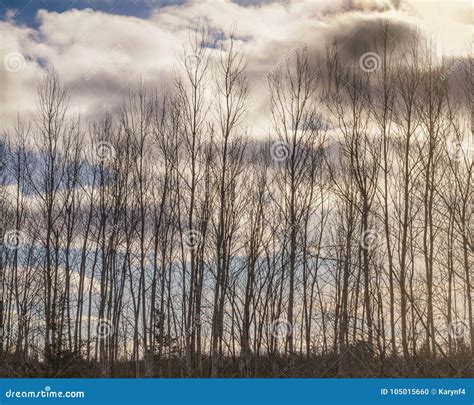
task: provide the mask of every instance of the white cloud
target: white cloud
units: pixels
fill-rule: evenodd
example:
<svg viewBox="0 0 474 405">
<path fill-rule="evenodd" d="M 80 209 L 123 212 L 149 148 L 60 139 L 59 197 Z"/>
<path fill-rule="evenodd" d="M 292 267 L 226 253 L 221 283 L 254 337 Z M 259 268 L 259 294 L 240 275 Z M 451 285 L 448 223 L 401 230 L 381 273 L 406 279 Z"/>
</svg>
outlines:
<svg viewBox="0 0 474 405">
<path fill-rule="evenodd" d="M 237 35 L 242 41 L 248 60 L 248 72 L 251 82 L 253 119 L 258 131 L 263 131 L 265 126 L 261 116 L 266 106 L 264 74 L 283 59 L 286 53 L 297 44 L 308 44 L 311 49 L 324 49 L 324 45 L 335 35 L 341 37 L 353 35 L 361 25 L 382 18 L 394 21 L 398 24 L 407 23 L 428 27 L 438 18 L 436 5 L 428 7 L 425 2 L 403 3 L 395 10 L 396 1 L 383 0 L 337 1 L 324 0 L 320 1 L 307 0 L 266 3 L 255 6 L 242 6 L 227 0 L 189 1 L 181 6 L 170 6 L 158 9 L 147 19 L 107 14 L 91 10 L 72 10 L 62 13 L 39 11 L 37 17 L 39 26 L 37 30 L 17 25 L 10 21 L 0 22 L 0 35 L 2 39 L 0 54 L 2 62 L 11 52 L 20 52 L 25 58 L 25 66 L 20 72 L 8 72 L 3 65 L 0 70 L 0 84 L 2 88 L 0 103 L 0 120 L 5 123 L 11 122 L 18 111 L 33 108 L 35 103 L 35 83 L 47 66 L 53 67 L 72 93 L 71 105 L 87 117 L 100 112 L 105 108 L 115 109 L 138 77 L 158 85 L 168 83 L 179 53 L 188 37 L 188 29 L 199 20 L 209 25 L 213 32 L 228 32 L 235 26 Z M 461 54 L 467 52 L 467 42 L 470 38 L 470 26 L 459 19 L 459 10 L 466 6 L 466 2 L 446 2 L 442 6 L 446 29 L 434 33 L 451 42 L 448 50 Z"/>
</svg>

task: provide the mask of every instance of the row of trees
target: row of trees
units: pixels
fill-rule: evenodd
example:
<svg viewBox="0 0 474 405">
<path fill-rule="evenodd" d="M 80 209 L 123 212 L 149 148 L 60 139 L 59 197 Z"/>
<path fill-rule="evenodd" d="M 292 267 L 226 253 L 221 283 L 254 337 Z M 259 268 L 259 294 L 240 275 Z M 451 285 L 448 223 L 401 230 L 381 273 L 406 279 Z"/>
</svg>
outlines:
<svg viewBox="0 0 474 405">
<path fill-rule="evenodd" d="M 337 43 L 328 47 L 325 57 L 316 60 L 303 48 L 268 75 L 270 136 L 265 140 L 248 137 L 249 84 L 244 55 L 233 36 L 211 48 L 207 30 L 196 29 L 179 62 L 180 72 L 169 89 L 158 93 L 139 82 L 117 114 L 107 114 L 89 127 L 68 112 L 69 96 L 53 71 L 38 85 L 38 108 L 33 118 L 19 117 L 14 129 L 0 141 L 0 221 L 3 243 L 0 249 L 0 325 L 3 337 L 0 344 L 4 373 L 20 373 L 24 364 L 57 376 L 76 366 L 76 374 L 89 375 L 90 371 L 77 369 L 81 364 L 97 368 L 104 375 L 164 376 L 299 375 L 308 367 L 307 375 L 354 375 L 361 366 L 378 376 L 396 362 L 395 375 L 415 375 L 414 363 L 443 361 L 449 374 L 460 375 L 473 367 L 474 335 L 472 308 L 472 227 L 474 219 L 472 139 L 470 124 L 471 59 L 460 65 L 456 75 L 440 78 L 447 66 L 435 59 L 434 50 L 413 34 L 399 50 L 390 41 L 390 26 L 382 25 L 375 47 L 375 71 L 341 57 Z M 330 360 L 319 372 L 311 368 L 318 359 Z"/>
</svg>

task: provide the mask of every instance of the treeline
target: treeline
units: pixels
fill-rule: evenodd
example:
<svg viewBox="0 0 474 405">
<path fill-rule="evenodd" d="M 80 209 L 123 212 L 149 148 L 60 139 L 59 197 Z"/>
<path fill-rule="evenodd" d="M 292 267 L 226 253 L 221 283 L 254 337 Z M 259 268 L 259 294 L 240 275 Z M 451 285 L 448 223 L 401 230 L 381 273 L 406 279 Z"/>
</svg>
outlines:
<svg viewBox="0 0 474 405">
<path fill-rule="evenodd" d="M 269 376 L 467 376 L 473 371 L 474 337 L 472 306 L 474 198 L 471 118 L 472 60 L 465 60 L 446 78 L 447 64 L 436 59 L 435 50 L 413 34 L 397 48 L 390 40 L 390 26 L 383 25 L 372 51 L 354 62 L 341 55 L 337 44 L 328 47 L 325 56 L 316 58 L 305 49 L 297 49 L 267 75 L 269 137 L 261 140 L 249 136 L 248 114 L 251 101 L 245 54 L 232 36 L 210 48 L 211 39 L 205 29 L 196 30 L 177 64 L 178 68 L 171 87 L 157 92 L 140 81 L 118 110 L 89 125 L 70 113 L 70 96 L 52 71 L 39 84 L 37 109 L 31 117 L 21 116 L 0 142 L 0 283 L 0 373 L 4 376 Z"/>
</svg>

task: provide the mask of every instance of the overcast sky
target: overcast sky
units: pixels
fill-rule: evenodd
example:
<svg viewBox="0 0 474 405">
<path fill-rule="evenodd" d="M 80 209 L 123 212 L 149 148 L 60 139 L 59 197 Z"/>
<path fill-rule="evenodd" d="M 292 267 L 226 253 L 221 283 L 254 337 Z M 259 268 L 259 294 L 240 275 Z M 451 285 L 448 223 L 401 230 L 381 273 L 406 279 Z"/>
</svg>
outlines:
<svg viewBox="0 0 474 405">
<path fill-rule="evenodd" d="M 6 126 L 18 114 L 34 109 L 36 83 L 48 67 L 53 67 L 72 94 L 71 106 L 88 118 L 107 109 L 115 109 L 139 77 L 145 81 L 160 86 L 169 83 L 172 71 L 176 68 L 176 60 L 188 36 L 188 31 L 198 20 L 205 21 L 215 35 L 225 36 L 233 26 L 247 56 L 252 105 L 251 120 L 263 131 L 260 119 L 266 104 L 265 98 L 266 84 L 262 77 L 292 49 L 306 45 L 312 51 L 322 50 L 336 38 L 349 57 L 357 58 L 359 53 L 373 50 L 373 32 L 382 20 L 392 21 L 394 33 L 417 28 L 435 39 L 440 54 L 455 58 L 467 55 L 471 44 L 472 14 L 470 1 L 441 0 L 437 1 L 411 0 L 300 0 L 272 1 L 188 0 L 0 0 L 0 57 L 3 62 L 0 66 L 0 121 Z"/>
</svg>

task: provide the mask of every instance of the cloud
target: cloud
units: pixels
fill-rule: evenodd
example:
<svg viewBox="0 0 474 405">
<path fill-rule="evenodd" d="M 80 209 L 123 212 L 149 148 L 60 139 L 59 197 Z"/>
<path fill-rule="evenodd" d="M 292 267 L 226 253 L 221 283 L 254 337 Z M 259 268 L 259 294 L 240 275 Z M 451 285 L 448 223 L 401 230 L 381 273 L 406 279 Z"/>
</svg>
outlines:
<svg viewBox="0 0 474 405">
<path fill-rule="evenodd" d="M 0 22 L 0 36 L 2 40 L 0 47 L 1 66 L 0 67 L 0 121 L 11 120 L 19 110 L 25 110 L 34 106 L 34 87 L 37 79 L 43 70 L 38 63 L 38 55 L 39 49 L 43 46 L 39 42 L 35 40 L 35 32 L 27 27 L 15 26 L 8 22 Z"/>
<path fill-rule="evenodd" d="M 18 111 L 32 110 L 35 103 L 35 83 L 47 67 L 53 67 L 72 94 L 71 106 L 86 117 L 93 117 L 107 109 L 115 110 L 139 77 L 149 84 L 160 86 L 169 84 L 176 65 L 176 59 L 188 37 L 188 30 L 199 21 L 208 25 L 216 37 L 223 33 L 227 33 L 234 27 L 248 60 L 248 74 L 251 85 L 252 111 L 249 122 L 255 126 L 256 134 L 267 131 L 264 116 L 267 105 L 266 84 L 263 78 L 268 71 L 284 61 L 290 51 L 296 47 L 307 45 L 310 52 L 323 51 L 326 44 L 337 38 L 342 53 L 347 60 L 356 61 L 360 52 L 371 49 L 374 36 L 383 19 L 391 22 L 393 36 L 399 40 L 402 33 L 416 27 L 425 28 L 438 17 L 422 2 L 413 2 L 381 0 L 295 1 L 260 2 L 252 5 L 248 2 L 235 3 L 229 0 L 201 0 L 175 4 L 167 2 L 166 7 L 158 7 L 147 19 L 120 15 L 109 14 L 89 9 L 72 9 L 62 13 L 40 10 L 37 14 L 38 29 L 33 29 L 8 20 L 0 22 L 0 34 L 2 41 L 0 56 L 2 61 L 13 52 L 24 56 L 24 67 L 18 71 L 8 71 L 3 65 L 0 71 L 1 96 L 0 119 L 6 123 L 11 122 Z M 465 5 L 462 1 L 458 7 L 443 6 L 455 39 L 445 30 L 440 34 L 454 42 L 449 50 L 460 54 L 466 53 L 470 27 L 459 15 Z"/>
</svg>

